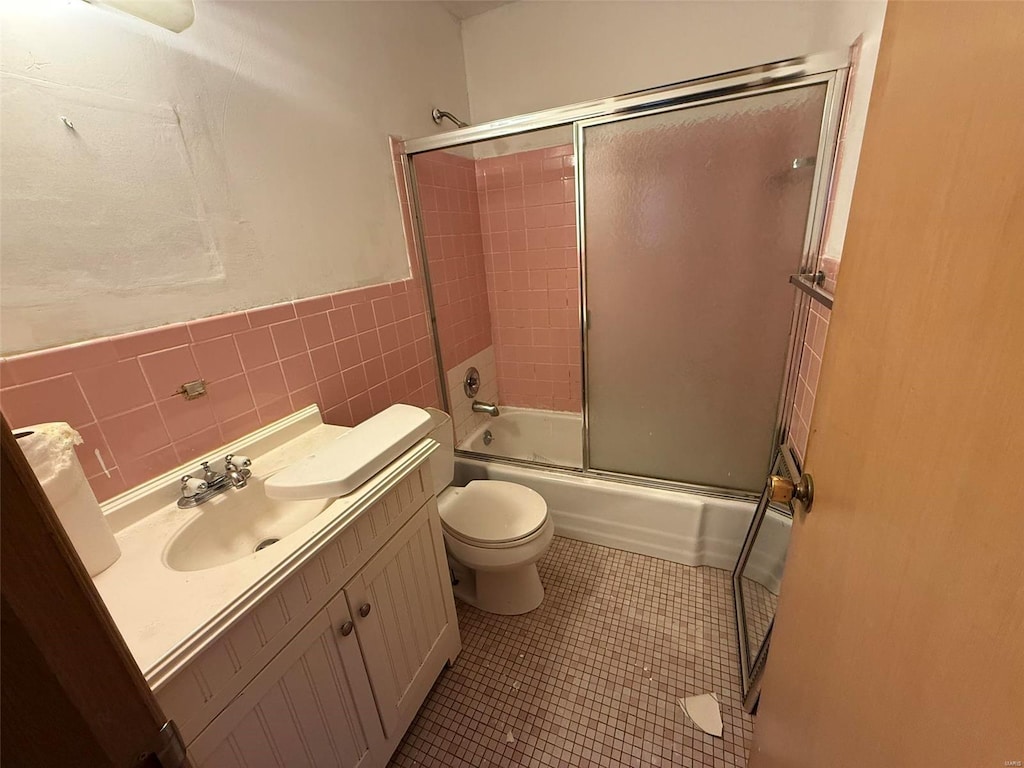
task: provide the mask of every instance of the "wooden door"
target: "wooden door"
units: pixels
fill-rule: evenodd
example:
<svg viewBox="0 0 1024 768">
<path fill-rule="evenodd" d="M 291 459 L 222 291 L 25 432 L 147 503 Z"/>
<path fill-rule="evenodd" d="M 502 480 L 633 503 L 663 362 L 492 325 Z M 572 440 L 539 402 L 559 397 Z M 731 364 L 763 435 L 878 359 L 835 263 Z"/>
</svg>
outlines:
<svg viewBox="0 0 1024 768">
<path fill-rule="evenodd" d="M 814 510 L 795 526 L 755 730 L 751 768 L 803 767 L 912 768 L 1020 765 L 1024 757 L 1024 333 L 1024 3 L 893 3 L 888 7 L 842 267 L 815 407 L 806 466 L 816 480 Z"/>
<path fill-rule="evenodd" d="M 436 502 L 432 498 L 378 553 L 344 588 L 349 608 L 355 619 L 356 631 L 388 743 L 396 744 L 414 717 L 444 663 L 460 651 L 458 633 Z"/>
<path fill-rule="evenodd" d="M 342 635 L 340 629 L 350 618 L 341 593 L 324 610 L 320 611 L 189 746 L 190 755 L 200 768 L 276 768 L 280 766 L 336 766 L 340 768 L 366 768 L 385 764 L 387 757 L 381 727 L 355 634 Z"/>
<path fill-rule="evenodd" d="M 0 456 L 2 462 L 0 532 L 2 572 L 2 719 L 3 737 L 0 761 L 6 768 L 60 766 L 160 766 L 154 754 L 163 748 L 160 730 L 165 718 L 10 430 L 6 420 L 2 418 Z"/>
</svg>

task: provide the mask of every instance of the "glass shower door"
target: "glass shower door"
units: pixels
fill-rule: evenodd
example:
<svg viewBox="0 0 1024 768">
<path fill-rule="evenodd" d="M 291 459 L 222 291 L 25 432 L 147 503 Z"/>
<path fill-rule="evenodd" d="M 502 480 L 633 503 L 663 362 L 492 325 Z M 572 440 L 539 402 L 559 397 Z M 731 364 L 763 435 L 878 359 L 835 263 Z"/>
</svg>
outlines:
<svg viewBox="0 0 1024 768">
<path fill-rule="evenodd" d="M 589 468 L 731 490 L 756 491 L 763 485 L 777 438 L 780 397 L 785 375 L 795 296 L 787 277 L 801 268 L 828 88 L 819 83 L 636 116 L 607 118 L 578 124 L 577 139 L 581 160 L 582 219 L 587 317 L 585 371 Z"/>
<path fill-rule="evenodd" d="M 452 417 L 458 450 L 481 457 L 509 459 L 570 469 L 582 469 L 582 394 L 579 271 L 576 247 L 575 166 L 572 126 L 568 124 L 517 136 L 419 153 L 410 159 L 422 231 L 423 272 L 429 288 L 430 306 L 445 392 L 445 404 Z M 475 401 L 499 406 L 499 416 L 472 409 Z M 464 386 L 469 370 L 474 370 L 478 388 Z"/>
</svg>

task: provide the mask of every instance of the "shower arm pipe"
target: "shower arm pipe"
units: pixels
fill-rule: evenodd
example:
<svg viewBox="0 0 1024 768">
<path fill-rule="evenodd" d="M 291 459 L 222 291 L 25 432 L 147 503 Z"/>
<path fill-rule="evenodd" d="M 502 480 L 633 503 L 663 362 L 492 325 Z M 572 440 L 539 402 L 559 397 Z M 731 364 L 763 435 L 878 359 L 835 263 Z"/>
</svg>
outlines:
<svg viewBox="0 0 1024 768">
<path fill-rule="evenodd" d="M 470 125 L 456 117 L 452 113 L 438 108 L 434 108 L 431 115 L 434 123 L 440 125 L 443 119 L 447 119 L 453 123 L 458 128 L 468 128 Z"/>
<path fill-rule="evenodd" d="M 741 91 L 805 77 L 829 74 L 849 68 L 849 50 L 819 53 L 617 96 L 574 104 L 463 127 L 430 136 L 408 139 L 402 144 L 402 151 L 407 155 L 468 144 L 568 124 L 581 120 L 654 107 L 661 101 L 670 103 Z M 439 123 L 444 116 L 458 119 L 435 108 L 435 122 Z"/>
</svg>

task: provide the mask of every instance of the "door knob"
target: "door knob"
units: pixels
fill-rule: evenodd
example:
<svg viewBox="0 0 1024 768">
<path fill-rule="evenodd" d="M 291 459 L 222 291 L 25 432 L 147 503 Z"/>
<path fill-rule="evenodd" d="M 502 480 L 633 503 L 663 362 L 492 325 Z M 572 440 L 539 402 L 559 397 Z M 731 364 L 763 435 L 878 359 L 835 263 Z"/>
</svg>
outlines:
<svg viewBox="0 0 1024 768">
<path fill-rule="evenodd" d="M 350 620 L 348 620 L 343 623 L 339 629 L 341 636 L 348 636 L 352 632 L 354 628 L 354 623 Z"/>
<path fill-rule="evenodd" d="M 369 603 L 364 603 L 358 610 L 360 616 L 364 618 L 368 616 L 371 610 L 371 607 Z"/>
<path fill-rule="evenodd" d="M 778 475 L 771 475 L 768 479 L 768 492 L 771 502 L 786 503 L 795 500 L 802 503 L 805 512 L 809 512 L 814 499 L 814 488 L 813 479 L 810 474 L 804 473 L 795 485 L 791 480 Z"/>
</svg>

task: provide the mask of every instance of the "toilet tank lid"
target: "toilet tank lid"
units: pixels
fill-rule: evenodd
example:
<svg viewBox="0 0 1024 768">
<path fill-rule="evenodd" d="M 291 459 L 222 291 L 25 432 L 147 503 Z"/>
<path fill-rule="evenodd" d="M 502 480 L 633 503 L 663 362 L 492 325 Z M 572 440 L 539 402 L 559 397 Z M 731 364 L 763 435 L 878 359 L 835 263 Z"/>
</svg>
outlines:
<svg viewBox="0 0 1024 768">
<path fill-rule="evenodd" d="M 265 481 L 265 492 L 269 498 L 288 500 L 321 499 L 346 495 L 360 486 L 428 434 L 431 428 L 431 417 L 425 410 L 405 404 L 396 404 L 368 419 L 303 459 L 282 470 Z"/>
</svg>

